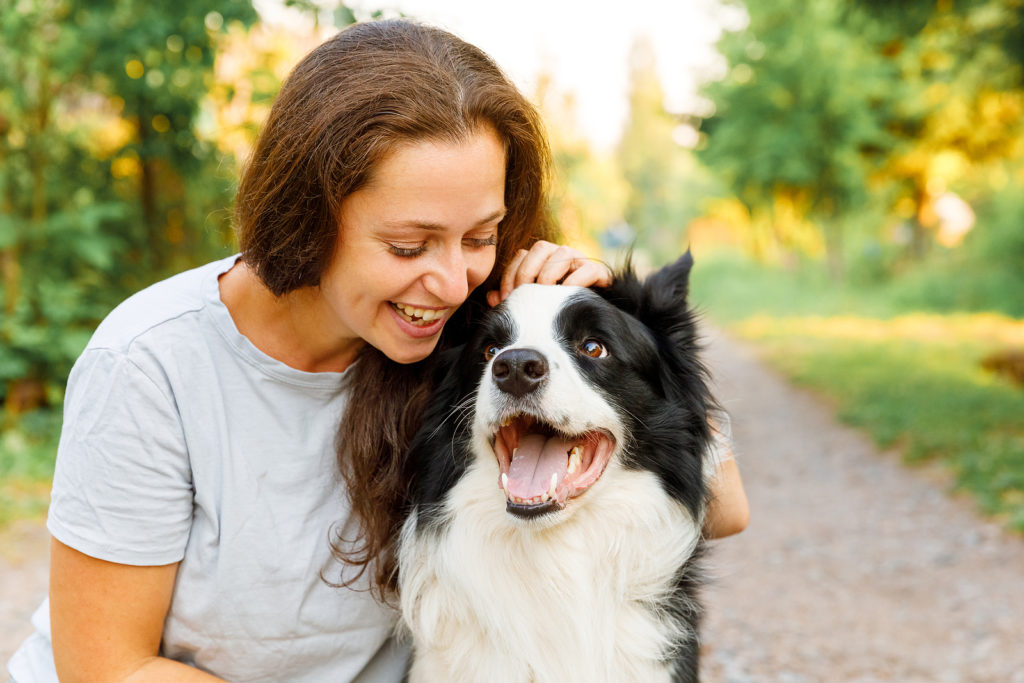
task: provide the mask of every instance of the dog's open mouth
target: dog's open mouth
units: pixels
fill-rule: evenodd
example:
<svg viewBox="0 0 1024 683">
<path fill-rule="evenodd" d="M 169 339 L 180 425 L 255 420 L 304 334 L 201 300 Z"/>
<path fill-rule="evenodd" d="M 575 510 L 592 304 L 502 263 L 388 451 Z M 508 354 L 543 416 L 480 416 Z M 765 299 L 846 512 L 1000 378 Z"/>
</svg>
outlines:
<svg viewBox="0 0 1024 683">
<path fill-rule="evenodd" d="M 614 440 L 606 431 L 596 430 L 573 436 L 565 435 L 531 416 L 521 415 L 509 421 L 496 432 L 494 439 L 494 449 L 500 469 L 499 485 L 505 491 L 508 511 L 521 517 L 533 517 L 564 508 L 568 500 L 585 492 L 601 477 L 614 449 Z"/>
</svg>

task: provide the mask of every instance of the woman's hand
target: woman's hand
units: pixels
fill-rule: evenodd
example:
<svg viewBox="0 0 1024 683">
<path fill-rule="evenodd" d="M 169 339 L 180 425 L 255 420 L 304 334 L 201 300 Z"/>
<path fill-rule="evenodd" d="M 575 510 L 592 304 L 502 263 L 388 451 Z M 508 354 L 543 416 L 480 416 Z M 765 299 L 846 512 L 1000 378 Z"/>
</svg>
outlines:
<svg viewBox="0 0 1024 683">
<path fill-rule="evenodd" d="M 492 307 L 497 305 L 507 297 L 515 287 L 528 283 L 573 285 L 586 287 L 594 285 L 601 286 L 609 286 L 612 281 L 612 274 L 608 267 L 602 263 L 590 259 L 577 249 L 544 241 L 537 241 L 529 250 L 520 249 L 509 263 L 502 276 L 499 291 L 491 291 L 487 293 L 487 300 Z"/>
</svg>

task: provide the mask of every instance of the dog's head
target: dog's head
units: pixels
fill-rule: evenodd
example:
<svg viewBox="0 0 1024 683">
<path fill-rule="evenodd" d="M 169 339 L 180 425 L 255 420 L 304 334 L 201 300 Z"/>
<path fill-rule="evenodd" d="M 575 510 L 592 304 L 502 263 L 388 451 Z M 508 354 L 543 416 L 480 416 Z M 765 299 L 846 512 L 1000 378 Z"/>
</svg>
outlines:
<svg viewBox="0 0 1024 683">
<path fill-rule="evenodd" d="M 414 486 L 414 503 L 436 503 L 474 459 L 492 459 L 482 466 L 495 466 L 508 513 L 521 519 L 543 518 L 548 524 L 587 500 L 587 492 L 598 485 L 608 468 L 644 469 L 656 475 L 667 493 L 688 507 L 696 518 L 703 496 L 702 455 L 710 437 L 706 415 L 711 403 L 702 366 L 696 356 L 696 324 L 686 302 L 691 258 L 688 254 L 641 283 L 628 265 L 607 289 L 535 285 L 521 286 L 487 316 L 448 373 L 413 447 L 413 459 L 422 464 L 435 457 L 428 479 Z"/>
</svg>

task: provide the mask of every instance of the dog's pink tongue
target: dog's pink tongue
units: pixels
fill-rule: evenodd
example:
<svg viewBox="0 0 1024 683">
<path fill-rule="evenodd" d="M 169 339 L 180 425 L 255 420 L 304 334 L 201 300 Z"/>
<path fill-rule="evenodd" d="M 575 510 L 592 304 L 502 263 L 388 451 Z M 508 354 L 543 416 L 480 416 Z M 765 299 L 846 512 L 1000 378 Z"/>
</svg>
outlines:
<svg viewBox="0 0 1024 683">
<path fill-rule="evenodd" d="M 568 460 L 568 452 L 574 444 L 569 440 L 556 437 L 548 438 L 539 434 L 523 435 L 520 440 L 518 448 L 512 458 L 509 471 L 508 491 L 510 495 L 528 499 L 541 495 L 549 490 L 553 473 L 559 483 L 566 475 Z"/>
</svg>

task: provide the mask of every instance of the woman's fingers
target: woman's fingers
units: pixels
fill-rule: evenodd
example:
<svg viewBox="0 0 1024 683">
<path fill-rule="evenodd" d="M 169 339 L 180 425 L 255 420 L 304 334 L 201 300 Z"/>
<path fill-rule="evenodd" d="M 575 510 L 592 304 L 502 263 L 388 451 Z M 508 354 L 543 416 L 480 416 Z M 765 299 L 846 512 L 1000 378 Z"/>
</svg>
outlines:
<svg viewBox="0 0 1024 683">
<path fill-rule="evenodd" d="M 495 306 L 506 298 L 514 288 L 527 283 L 576 285 L 577 286 L 609 286 L 612 281 L 612 273 L 604 264 L 590 260 L 579 250 L 563 245 L 556 245 L 550 242 L 538 241 L 528 250 L 519 250 L 510 262 L 503 273 L 499 291 L 488 292 L 487 299 L 490 306 Z"/>
<path fill-rule="evenodd" d="M 503 299 L 515 288 L 523 284 L 539 282 L 538 277 L 546 264 L 561 249 L 559 245 L 543 241 L 538 241 L 532 245 L 518 264 L 512 280 L 512 286 L 507 288 L 502 286 Z M 555 284 L 552 282 L 540 282 L 544 284 Z"/>
<path fill-rule="evenodd" d="M 604 264 L 596 261 L 584 260 L 577 265 L 567 277 L 561 283 L 565 285 L 573 285 L 585 287 L 595 286 L 604 287 L 609 287 L 612 283 L 613 277 L 609 268 Z"/>
<path fill-rule="evenodd" d="M 510 262 L 506 267 L 501 279 L 499 297 L 499 301 L 503 301 L 517 284 L 516 280 L 519 269 L 529 252 L 524 249 L 520 249 L 514 256 Z"/>
</svg>

